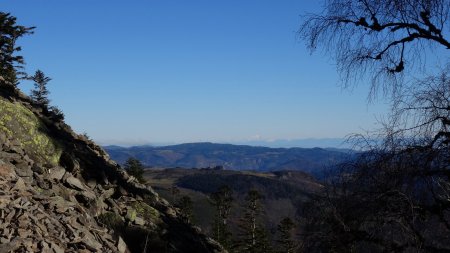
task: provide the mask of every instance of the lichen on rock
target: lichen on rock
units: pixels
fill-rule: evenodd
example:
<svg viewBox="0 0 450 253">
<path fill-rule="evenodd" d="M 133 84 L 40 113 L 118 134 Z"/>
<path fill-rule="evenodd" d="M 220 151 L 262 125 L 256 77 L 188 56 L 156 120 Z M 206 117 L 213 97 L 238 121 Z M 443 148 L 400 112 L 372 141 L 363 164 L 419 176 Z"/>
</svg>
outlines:
<svg viewBox="0 0 450 253">
<path fill-rule="evenodd" d="M 160 198 L 151 187 L 138 183 L 118 165 L 112 161 L 98 145 L 77 135 L 62 121 L 56 121 L 49 114 L 20 92 L 6 93 L 0 89 L 0 186 L 0 252 L 144 252 L 169 252 L 178 253 L 185 252 L 212 253 L 226 252 L 221 246 L 181 219 L 168 202 Z"/>
<path fill-rule="evenodd" d="M 36 115 L 22 104 L 17 102 L 10 102 L 0 97 L 0 132 L 2 132 L 9 138 L 14 138 L 33 160 L 37 161 L 44 164 L 48 163 L 54 165 L 58 164 L 62 149 L 59 143 L 48 135 L 48 131 L 46 127 Z"/>
<path fill-rule="evenodd" d="M 161 221 L 159 212 L 154 208 L 147 204 L 141 201 L 136 201 L 131 205 L 136 211 L 137 215 L 138 215 L 143 218 L 147 221 L 154 223 L 160 223 Z"/>
</svg>

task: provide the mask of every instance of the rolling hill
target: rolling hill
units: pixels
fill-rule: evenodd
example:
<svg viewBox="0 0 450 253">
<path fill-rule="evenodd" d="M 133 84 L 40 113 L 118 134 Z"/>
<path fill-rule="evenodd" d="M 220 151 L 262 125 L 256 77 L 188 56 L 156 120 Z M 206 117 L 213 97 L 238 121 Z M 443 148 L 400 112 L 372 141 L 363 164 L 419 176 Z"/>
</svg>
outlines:
<svg viewBox="0 0 450 253">
<path fill-rule="evenodd" d="M 313 148 L 275 148 L 259 147 L 240 145 L 205 143 L 190 143 L 177 145 L 160 147 L 146 146 L 139 146 L 127 148 L 115 146 L 108 146 L 104 147 L 114 161 L 123 164 L 130 156 L 138 159 L 148 167 L 162 167 L 201 168 L 218 166 L 222 166 L 226 169 L 233 170 L 274 171 L 284 170 L 303 171 L 317 175 L 326 168 L 335 165 L 352 157 L 352 153 L 348 150 Z"/>
<path fill-rule="evenodd" d="M 194 224 L 198 225 L 207 233 L 211 234 L 211 227 L 215 211 L 210 202 L 209 195 L 225 184 L 233 191 L 233 203 L 231 212 L 230 223 L 234 236 L 237 236 L 240 217 L 242 217 L 243 208 L 247 192 L 252 189 L 256 189 L 263 197 L 262 204 L 264 210 L 262 219 L 269 234 L 273 240 L 276 236 L 276 228 L 281 219 L 288 217 L 294 220 L 298 220 L 299 211 L 308 200 L 323 189 L 323 186 L 312 177 L 306 173 L 297 171 L 288 171 L 266 172 L 219 170 L 215 169 L 189 169 L 173 168 L 163 169 L 147 169 L 144 176 L 148 184 L 152 186 L 160 195 L 172 203 L 176 203 L 181 196 L 189 196 L 192 200 L 193 204 Z M 179 193 L 174 194 L 172 189 L 175 185 L 179 190 Z"/>
</svg>

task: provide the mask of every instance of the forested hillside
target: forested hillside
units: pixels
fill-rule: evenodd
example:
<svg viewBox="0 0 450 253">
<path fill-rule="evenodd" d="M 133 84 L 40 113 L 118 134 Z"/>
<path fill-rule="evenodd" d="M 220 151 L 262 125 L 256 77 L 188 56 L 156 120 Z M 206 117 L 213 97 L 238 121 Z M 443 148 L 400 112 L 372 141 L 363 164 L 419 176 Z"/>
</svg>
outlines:
<svg viewBox="0 0 450 253">
<path fill-rule="evenodd" d="M 152 185 L 157 192 L 176 206 L 181 205 L 191 218 L 192 223 L 198 225 L 211 236 L 216 236 L 214 229 L 217 214 L 215 200 L 223 187 L 229 188 L 229 215 L 227 219 L 227 228 L 230 234 L 228 249 L 232 248 L 231 244 L 235 246 L 242 240 L 241 227 L 243 223 L 242 218 L 246 210 L 247 196 L 249 192 L 255 191 L 260 195 L 261 212 L 258 216 L 258 220 L 262 225 L 261 229 L 265 230 L 271 245 L 276 246 L 279 235 L 277 227 L 283 219 L 288 218 L 298 227 L 303 207 L 324 187 L 311 176 L 303 172 L 294 171 L 262 172 L 239 171 L 208 169 L 190 169 L 172 168 L 170 169 L 147 169 L 144 176 L 148 183 Z M 180 200 L 189 200 L 183 202 Z"/>
</svg>

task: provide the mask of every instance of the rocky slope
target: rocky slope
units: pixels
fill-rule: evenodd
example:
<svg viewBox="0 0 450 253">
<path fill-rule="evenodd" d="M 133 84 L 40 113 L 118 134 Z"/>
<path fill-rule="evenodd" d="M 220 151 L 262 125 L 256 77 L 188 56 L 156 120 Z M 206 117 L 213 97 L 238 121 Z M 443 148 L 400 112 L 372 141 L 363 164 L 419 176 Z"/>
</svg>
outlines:
<svg viewBox="0 0 450 253">
<path fill-rule="evenodd" d="M 201 233 L 199 229 L 183 222 L 176 210 L 149 187 L 138 183 L 109 158 L 101 148 L 91 141 L 74 133 L 54 112 L 43 109 L 36 105 L 26 96 L 2 82 L 0 77 L 0 252 L 142 252 L 209 252 L 224 252 L 221 246 Z"/>
</svg>

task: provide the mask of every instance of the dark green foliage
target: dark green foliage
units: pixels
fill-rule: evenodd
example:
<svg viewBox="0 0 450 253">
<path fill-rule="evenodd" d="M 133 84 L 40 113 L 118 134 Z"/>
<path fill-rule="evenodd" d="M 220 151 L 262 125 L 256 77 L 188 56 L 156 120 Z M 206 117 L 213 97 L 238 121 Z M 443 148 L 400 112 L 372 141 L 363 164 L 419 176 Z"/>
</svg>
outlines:
<svg viewBox="0 0 450 253">
<path fill-rule="evenodd" d="M 26 78 L 34 81 L 34 88 L 31 92 L 30 98 L 38 105 L 43 108 L 45 113 L 53 120 L 58 122 L 59 121 L 64 121 L 65 116 L 63 112 L 59 108 L 55 106 L 49 106 L 50 100 L 47 98 L 50 93 L 47 87 L 48 82 L 51 81 L 51 78 L 45 75 L 41 70 L 37 70 L 33 76 Z"/>
<path fill-rule="evenodd" d="M 296 248 L 296 244 L 294 239 L 293 236 L 293 231 L 296 227 L 294 222 L 288 217 L 287 217 L 280 221 L 280 223 L 277 228 L 279 235 L 277 242 L 279 246 L 278 248 L 278 252 L 283 253 L 291 253 L 295 252 Z"/>
<path fill-rule="evenodd" d="M 124 166 L 125 170 L 127 171 L 127 173 L 135 177 L 139 182 L 144 183 L 145 183 L 145 179 L 143 177 L 144 171 L 144 167 L 140 161 L 134 158 L 129 158 L 126 162 Z"/>
<path fill-rule="evenodd" d="M 265 253 L 270 253 L 274 252 L 270 235 L 266 229 L 262 228 L 261 228 L 257 230 L 257 236 L 258 242 L 255 253 L 256 252 Z"/>
<path fill-rule="evenodd" d="M 47 88 L 47 85 L 51 78 L 47 77 L 41 70 L 37 70 L 34 75 L 29 78 L 34 81 L 34 88 L 31 92 L 31 97 L 35 103 L 36 103 L 46 109 L 47 109 L 49 104 L 49 100 L 48 98 L 49 92 Z"/>
<path fill-rule="evenodd" d="M 194 203 L 194 208 L 195 224 L 201 227 L 203 231 L 207 231 L 209 236 L 218 238 L 214 236 L 215 231 L 214 224 L 218 218 L 216 209 L 211 200 L 211 195 L 220 191 L 221 186 L 226 185 L 233 191 L 230 215 L 227 220 L 227 226 L 232 235 L 232 247 L 226 246 L 222 241 L 221 244 L 230 252 L 235 252 L 234 244 L 237 244 L 240 232 L 239 225 L 245 209 L 245 198 L 249 190 L 253 188 L 258 190 L 265 198 L 260 202 L 264 209 L 264 213 L 260 220 L 261 223 L 268 232 L 266 237 L 273 238 L 273 245 L 278 238 L 276 234 L 277 224 L 285 217 L 292 217 L 301 209 L 308 198 L 320 186 L 309 176 L 301 172 L 291 172 L 287 171 L 270 173 L 260 173 L 223 170 L 215 171 L 211 170 L 171 168 L 169 169 L 150 169 L 146 171 L 146 176 L 151 184 L 159 185 L 154 189 L 163 197 L 169 200 L 173 200 L 172 189 L 174 182 L 184 194 L 190 195 Z M 185 178 L 189 176 L 189 184 L 185 184 Z M 280 187 L 282 183 L 287 187 Z M 289 199 L 290 195 L 294 199 Z M 274 251 L 279 249 L 274 247 Z M 280 185 L 279 190 L 277 185 Z"/>
<path fill-rule="evenodd" d="M 260 202 L 262 198 L 259 192 L 253 189 L 248 192 L 245 205 L 244 216 L 241 218 L 239 227 L 240 229 L 239 239 L 236 245 L 237 252 L 260 253 L 266 253 L 272 251 L 267 234 L 263 226 L 260 222 L 260 220 L 263 210 Z"/>
<path fill-rule="evenodd" d="M 180 209 L 181 214 L 182 218 L 186 223 L 190 223 L 192 221 L 193 217 L 193 204 L 192 200 L 189 196 L 183 195 L 175 204 L 175 206 Z"/>
<path fill-rule="evenodd" d="M 64 121 L 65 116 L 63 112 L 58 107 L 54 106 L 50 106 L 49 109 L 50 116 L 53 120 L 58 122 L 59 121 Z"/>
<path fill-rule="evenodd" d="M 9 13 L 1 12 L 0 13 L 0 76 L 4 78 L 8 83 L 16 87 L 20 78 L 25 76 L 25 74 L 19 71 L 23 68 L 24 61 L 23 57 L 15 54 L 17 52 L 21 51 L 21 47 L 16 46 L 16 41 L 21 37 L 28 34 L 31 34 L 34 27 L 29 27 L 21 26 L 16 24 L 16 17 L 11 16 Z"/>
<path fill-rule="evenodd" d="M 221 174 L 217 173 L 199 173 L 197 174 L 184 176 L 178 180 L 177 185 L 180 187 L 186 188 L 210 194 L 216 191 L 217 187 L 221 185 L 227 185 L 233 190 L 243 195 L 254 188 L 263 189 L 267 189 L 264 193 L 266 197 L 275 199 L 284 198 L 296 199 L 300 197 L 298 192 L 308 192 L 304 185 L 296 184 L 289 184 L 277 179 L 234 173 L 229 175 L 225 173 Z"/>
<path fill-rule="evenodd" d="M 217 241 L 223 246 L 228 249 L 231 247 L 231 237 L 232 235 L 229 229 L 228 219 L 230 214 L 233 199 L 232 194 L 232 190 L 227 186 L 222 186 L 215 192 L 210 195 L 211 202 L 215 208 L 216 211 L 212 228 L 213 230 L 213 238 Z"/>
</svg>

